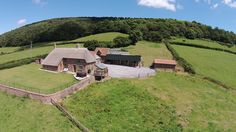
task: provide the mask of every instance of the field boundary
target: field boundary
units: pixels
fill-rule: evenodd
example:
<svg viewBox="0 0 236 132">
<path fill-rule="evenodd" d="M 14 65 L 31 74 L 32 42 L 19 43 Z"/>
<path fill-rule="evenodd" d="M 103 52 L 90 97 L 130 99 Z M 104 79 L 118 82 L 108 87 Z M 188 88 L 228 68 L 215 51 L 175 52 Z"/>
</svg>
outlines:
<svg viewBox="0 0 236 132">
<path fill-rule="evenodd" d="M 51 99 L 51 103 L 59 110 L 74 124 L 76 126 L 83 132 L 89 132 L 89 129 L 86 127 L 79 121 L 74 117 L 71 115 L 73 114 L 71 114 L 61 105 L 57 102 L 55 100 Z"/>
<path fill-rule="evenodd" d="M 203 79 L 215 84 L 220 86 L 228 90 L 235 90 L 236 91 L 235 89 L 229 86 L 228 86 L 222 82 L 218 80 L 216 80 L 210 77 L 203 76 Z"/>
<path fill-rule="evenodd" d="M 41 101 L 43 103 L 51 103 L 51 99 L 56 100 L 54 101 L 59 101 L 63 98 L 67 96 L 85 88 L 89 85 L 95 82 L 95 78 L 91 76 L 91 77 L 85 79 L 76 84 L 73 85 L 65 89 L 52 94 L 43 94 L 29 91 L 18 88 L 16 88 L 0 84 L 0 91 L 1 91 L 18 96 L 23 97 L 28 97 L 28 98 Z"/>
<path fill-rule="evenodd" d="M 175 42 L 170 42 L 170 44 L 184 46 L 192 47 L 197 48 L 207 49 L 212 50 L 224 52 L 236 55 L 236 52 L 231 51 L 226 49 L 216 48 L 206 46 L 200 45 L 194 45 L 189 43 Z"/>
<path fill-rule="evenodd" d="M 165 44 L 167 48 L 171 53 L 172 55 L 184 69 L 184 71 L 192 74 L 196 74 L 195 70 L 191 64 L 187 62 L 184 58 L 180 57 L 180 56 L 177 52 L 170 44 L 166 43 Z"/>
</svg>

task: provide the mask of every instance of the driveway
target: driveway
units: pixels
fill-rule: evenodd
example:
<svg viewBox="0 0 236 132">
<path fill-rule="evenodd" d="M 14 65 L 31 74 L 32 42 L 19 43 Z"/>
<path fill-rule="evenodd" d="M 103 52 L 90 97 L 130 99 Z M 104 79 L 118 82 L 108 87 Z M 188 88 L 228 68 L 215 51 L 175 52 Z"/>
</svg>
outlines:
<svg viewBox="0 0 236 132">
<path fill-rule="evenodd" d="M 141 78 L 155 75 L 156 74 L 155 70 L 148 68 L 145 67 L 137 68 L 132 67 L 124 66 L 115 65 L 105 64 L 108 68 L 109 76 L 110 76 L 114 78 Z"/>
</svg>

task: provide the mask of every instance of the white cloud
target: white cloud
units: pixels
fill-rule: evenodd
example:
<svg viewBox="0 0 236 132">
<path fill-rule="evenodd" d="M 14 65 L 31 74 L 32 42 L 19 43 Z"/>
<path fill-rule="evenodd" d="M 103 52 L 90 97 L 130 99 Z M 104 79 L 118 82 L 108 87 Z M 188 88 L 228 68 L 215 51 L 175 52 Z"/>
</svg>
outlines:
<svg viewBox="0 0 236 132">
<path fill-rule="evenodd" d="M 236 8 L 236 1 L 232 0 L 223 0 L 222 2 L 226 5 L 230 6 L 228 7 Z"/>
<path fill-rule="evenodd" d="M 43 6 L 48 3 L 44 0 L 32 0 L 33 3 L 39 5 Z"/>
<path fill-rule="evenodd" d="M 211 6 L 212 9 L 216 9 L 219 5 L 218 3 L 215 4 Z"/>
<path fill-rule="evenodd" d="M 138 5 L 150 7 L 157 8 L 162 8 L 173 11 L 176 11 L 177 7 L 176 2 L 175 0 L 138 0 Z"/>
<path fill-rule="evenodd" d="M 27 21 L 26 19 L 21 19 L 17 21 L 17 24 L 20 25 L 25 25 Z"/>
</svg>

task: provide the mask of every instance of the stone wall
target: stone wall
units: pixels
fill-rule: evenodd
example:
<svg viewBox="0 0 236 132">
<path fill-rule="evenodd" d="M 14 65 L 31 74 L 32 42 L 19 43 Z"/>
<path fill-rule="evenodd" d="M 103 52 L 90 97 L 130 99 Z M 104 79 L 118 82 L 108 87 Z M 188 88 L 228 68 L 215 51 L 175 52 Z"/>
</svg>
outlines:
<svg viewBox="0 0 236 132">
<path fill-rule="evenodd" d="M 8 86 L 0 84 L 0 91 L 1 91 L 18 96 L 24 97 L 28 97 L 32 99 L 38 100 L 44 103 L 51 103 L 51 99 L 55 99 L 53 100 L 58 101 L 63 98 L 69 95 L 74 93 L 75 92 L 85 88 L 86 87 L 92 83 L 96 82 L 95 81 L 94 77 L 90 77 L 88 78 L 83 80 L 76 84 L 71 86 L 71 87 L 65 89 L 52 94 L 42 94 L 28 91 L 21 89 Z"/>
</svg>

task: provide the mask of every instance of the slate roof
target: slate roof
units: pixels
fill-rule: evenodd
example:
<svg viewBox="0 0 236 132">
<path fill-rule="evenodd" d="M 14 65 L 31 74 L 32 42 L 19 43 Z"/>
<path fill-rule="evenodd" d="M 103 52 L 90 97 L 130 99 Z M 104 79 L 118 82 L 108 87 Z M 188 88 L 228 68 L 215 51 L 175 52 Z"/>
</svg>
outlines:
<svg viewBox="0 0 236 132">
<path fill-rule="evenodd" d="M 113 54 L 108 54 L 106 57 L 107 60 L 114 60 L 127 61 L 131 61 L 140 62 L 141 60 L 141 56 L 139 55 L 127 55 Z"/>
<path fill-rule="evenodd" d="M 61 62 L 63 58 L 78 59 L 82 59 L 86 61 L 86 63 L 91 63 L 96 61 L 94 56 L 87 50 L 89 49 L 83 48 L 55 48 L 44 60 L 42 63 L 43 65 L 58 66 L 60 62 Z"/>
<path fill-rule="evenodd" d="M 99 64 L 95 64 L 98 68 L 102 69 L 106 69 L 108 67 L 102 63 L 97 63 Z"/>
<path fill-rule="evenodd" d="M 156 64 L 165 64 L 172 65 L 176 65 L 178 63 L 174 60 L 169 60 L 159 59 L 155 59 L 154 62 Z"/>
</svg>

